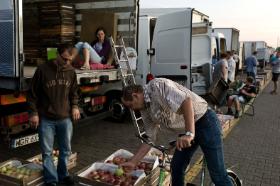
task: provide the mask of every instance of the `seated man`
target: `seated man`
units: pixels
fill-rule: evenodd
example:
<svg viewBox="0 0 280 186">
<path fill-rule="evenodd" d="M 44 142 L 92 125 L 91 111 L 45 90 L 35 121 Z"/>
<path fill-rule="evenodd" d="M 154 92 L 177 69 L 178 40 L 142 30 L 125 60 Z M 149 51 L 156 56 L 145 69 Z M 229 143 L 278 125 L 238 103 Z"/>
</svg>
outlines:
<svg viewBox="0 0 280 186">
<path fill-rule="evenodd" d="M 240 103 L 244 103 L 247 102 L 252 98 L 256 96 L 257 92 L 256 87 L 253 83 L 254 81 L 253 77 L 249 76 L 250 77 L 247 77 L 244 87 L 242 87 L 237 95 L 231 95 L 228 99 L 228 104 L 227 102 L 228 107 L 228 111 L 227 114 L 229 115 L 233 115 L 233 112 L 231 108 L 234 102 L 235 103 L 235 107 L 236 113 L 235 111 L 234 117 L 237 118 L 240 116 L 241 112 L 240 113 L 241 108 L 240 107 Z"/>
</svg>

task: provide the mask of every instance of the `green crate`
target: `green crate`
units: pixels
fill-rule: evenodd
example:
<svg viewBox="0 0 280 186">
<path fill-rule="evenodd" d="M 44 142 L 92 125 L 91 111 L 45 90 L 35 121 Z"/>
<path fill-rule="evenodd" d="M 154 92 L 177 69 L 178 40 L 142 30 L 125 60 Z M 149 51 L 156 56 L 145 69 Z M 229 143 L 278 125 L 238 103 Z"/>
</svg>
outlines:
<svg viewBox="0 0 280 186">
<path fill-rule="evenodd" d="M 57 48 L 47 48 L 47 57 L 48 61 L 51 60 L 53 60 L 57 58 Z"/>
</svg>

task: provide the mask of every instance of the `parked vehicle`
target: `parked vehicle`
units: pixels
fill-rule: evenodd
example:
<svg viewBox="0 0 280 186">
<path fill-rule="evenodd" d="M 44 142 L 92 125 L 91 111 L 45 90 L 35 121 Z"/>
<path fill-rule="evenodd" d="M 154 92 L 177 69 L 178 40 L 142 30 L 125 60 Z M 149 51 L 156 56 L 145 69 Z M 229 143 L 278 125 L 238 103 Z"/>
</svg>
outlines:
<svg viewBox="0 0 280 186">
<path fill-rule="evenodd" d="M 147 80 L 150 76 L 150 73 L 156 77 L 166 77 L 182 84 L 200 95 L 205 95 L 212 81 L 212 61 L 217 60 L 221 52 L 226 52 L 226 41 L 222 34 L 212 34 L 212 27 L 208 16 L 193 9 L 189 8 L 162 15 L 158 17 L 152 17 L 148 15 L 140 17 L 139 24 L 139 41 L 138 45 L 139 51 L 136 76 L 138 83 L 146 84 Z"/>
<path fill-rule="evenodd" d="M 1 46 L 4 46 L 0 54 L 0 90 L 1 126 L 0 131 L 4 139 L 14 148 L 29 144 L 38 141 L 38 136 L 36 130 L 31 129 L 28 120 L 26 97 L 26 93 L 29 88 L 29 84 L 39 62 L 46 62 L 46 54 L 49 43 L 38 39 L 42 32 L 51 33 L 51 31 L 45 30 L 42 31 L 43 23 L 37 19 L 48 18 L 38 14 L 41 6 L 44 6 L 44 0 L 21 0 L 17 1 L 3 0 L 0 3 L 0 38 Z M 137 12 L 139 5 L 138 1 L 131 0 L 125 1 L 128 3 L 106 1 L 90 2 L 86 3 L 80 0 L 76 0 L 74 4 L 60 5 L 70 1 L 54 1 L 51 3 L 59 3 L 51 5 L 50 12 L 55 6 L 59 11 L 49 13 L 57 15 L 61 13 L 61 18 L 69 22 L 74 23 L 73 29 L 68 27 L 64 30 L 63 25 L 55 28 L 62 32 L 74 33 L 74 39 L 91 42 L 90 37 L 94 37 L 94 33 L 97 26 L 102 26 L 105 28 L 111 28 L 110 32 L 112 36 L 118 35 L 122 35 L 128 46 L 135 48 L 137 35 Z M 82 109 L 83 117 L 103 117 L 111 115 L 120 120 L 124 115 L 124 108 L 121 104 L 120 97 L 122 86 L 119 74 L 118 69 L 105 69 L 103 70 L 76 70 L 77 76 L 77 81 L 80 88 L 80 108 Z M 101 25 L 87 24 L 83 24 L 86 19 L 85 13 L 96 13 L 97 16 L 90 19 L 95 19 L 95 23 L 101 20 L 112 17 L 109 21 L 103 21 Z M 36 51 L 26 52 L 36 43 L 42 50 L 38 58 L 32 58 Z M 74 12 L 73 18 L 63 17 L 70 14 Z M 31 40 L 34 42 L 27 46 L 27 40 Z M 56 20 L 50 20 L 51 23 L 57 24 Z M 35 14 L 27 18 L 29 14 Z M 54 39 L 54 37 L 50 37 L 49 39 Z M 72 12 L 73 6 L 75 10 Z M 86 31 L 86 34 L 81 34 Z"/>
<path fill-rule="evenodd" d="M 214 33 L 220 33 L 224 34 L 225 39 L 226 37 L 227 47 L 227 51 L 231 51 L 234 50 L 238 52 L 239 52 L 239 33 L 240 31 L 238 29 L 234 28 L 214 28 Z"/>
</svg>

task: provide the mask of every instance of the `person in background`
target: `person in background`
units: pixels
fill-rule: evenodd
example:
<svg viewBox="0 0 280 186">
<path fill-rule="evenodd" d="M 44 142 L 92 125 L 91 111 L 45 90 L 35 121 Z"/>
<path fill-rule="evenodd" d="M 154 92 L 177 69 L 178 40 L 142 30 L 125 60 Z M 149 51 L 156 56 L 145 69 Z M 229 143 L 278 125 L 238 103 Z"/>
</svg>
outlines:
<svg viewBox="0 0 280 186">
<path fill-rule="evenodd" d="M 235 60 L 236 64 L 235 73 L 235 77 L 238 73 L 240 64 L 240 59 L 238 53 L 237 55 L 237 51 L 234 50 L 232 51 L 233 55 L 233 59 Z"/>
<path fill-rule="evenodd" d="M 228 80 L 228 64 L 227 60 L 229 59 L 229 56 L 230 55 L 222 53 L 224 54 L 221 54 L 220 59 L 214 66 L 213 79 L 213 81 L 216 81 L 220 79 L 221 78 L 225 81 L 227 82 Z"/>
<path fill-rule="evenodd" d="M 177 186 L 184 186 L 184 175 L 191 158 L 198 147 L 200 146 L 204 154 L 209 172 L 212 180 L 215 185 L 224 186 L 231 186 L 232 184 L 227 174 L 224 163 L 223 147 L 221 135 L 221 125 L 214 111 L 209 108 L 207 102 L 199 96 L 185 87 L 173 81 L 163 78 L 155 78 L 146 85 L 145 86 L 137 85 L 128 86 L 123 89 L 122 101 L 127 107 L 136 111 L 140 111 L 144 123 L 146 134 L 152 141 L 155 141 L 160 128 L 174 131 L 174 137 L 177 137 L 176 148 L 171 163 L 172 185 Z M 138 163 L 148 152 L 152 148 L 147 144 L 143 143 L 133 157 L 127 162 L 121 165 L 125 171 L 132 171 Z"/>
<path fill-rule="evenodd" d="M 257 72 L 257 66 L 258 62 L 256 57 L 257 53 L 257 51 L 254 51 L 252 55 L 252 56 L 246 58 L 245 61 L 246 69 L 247 77 L 251 76 L 252 77 L 254 78 L 254 83 L 256 78 Z"/>
<path fill-rule="evenodd" d="M 72 125 L 72 120 L 79 120 L 80 116 L 78 105 L 79 98 L 76 74 L 73 67 L 70 65 L 72 59 L 71 52 L 72 47 L 67 45 L 62 44 L 62 45 L 58 47 L 58 55 L 56 60 L 45 63 L 38 67 L 32 80 L 30 89 L 27 97 L 30 109 L 30 123 L 32 127 L 37 128 L 38 126 L 39 139 L 43 160 L 43 171 L 44 181 L 46 186 L 56 186 L 59 182 L 65 185 L 73 185 L 74 183 L 73 179 L 69 175 L 67 168 L 68 159 L 71 153 L 71 142 L 73 126 Z M 58 143 L 59 155 L 57 168 L 55 167 L 52 156 L 55 135 Z"/>
<path fill-rule="evenodd" d="M 228 62 L 228 82 L 229 84 L 235 81 L 235 74 L 236 66 L 236 62 L 233 57 L 233 55 L 234 57 L 233 52 L 229 51 L 226 53 L 229 55 L 229 59 L 227 60 Z"/>
<path fill-rule="evenodd" d="M 272 79 L 274 87 L 272 91 L 270 93 L 273 95 L 277 94 L 278 82 L 279 77 L 280 73 L 280 50 L 278 50 L 275 58 L 272 62 L 271 60 L 272 70 Z"/>
<path fill-rule="evenodd" d="M 110 59 L 111 47 L 110 42 L 106 37 L 106 33 L 104 28 L 100 27 L 96 30 L 95 34 L 96 38 L 91 44 L 92 47 L 97 53 L 101 58 L 101 63 L 104 64 L 111 64 L 112 62 L 111 57 Z"/>
<path fill-rule="evenodd" d="M 241 110 L 240 103 L 244 103 L 249 101 L 251 98 L 256 96 L 257 92 L 256 87 L 253 83 L 254 83 L 254 81 L 253 77 L 249 77 L 251 76 L 247 77 L 245 84 L 245 86 L 244 86 L 240 89 L 238 94 L 237 95 L 233 95 L 229 96 L 228 101 L 227 103 L 228 107 L 227 115 L 233 115 L 233 113 L 232 108 L 231 108 L 233 104 L 235 104 L 235 108 L 236 112 L 235 111 L 234 117 L 236 118 L 240 117 L 241 113 Z"/>
</svg>

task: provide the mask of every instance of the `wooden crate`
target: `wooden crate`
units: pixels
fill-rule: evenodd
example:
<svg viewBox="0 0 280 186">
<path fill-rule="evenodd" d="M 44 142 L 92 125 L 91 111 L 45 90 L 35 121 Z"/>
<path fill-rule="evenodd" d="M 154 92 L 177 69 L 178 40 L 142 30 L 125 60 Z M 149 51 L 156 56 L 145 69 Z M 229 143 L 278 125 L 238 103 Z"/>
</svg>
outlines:
<svg viewBox="0 0 280 186">
<path fill-rule="evenodd" d="M 146 177 L 144 183 L 140 186 L 157 186 L 159 183 L 159 179 L 160 169 L 158 168 L 157 172 L 158 170 L 158 172 L 150 176 L 148 176 Z M 163 186 L 168 186 L 170 185 L 171 177 L 170 173 L 169 172 L 165 178 L 164 183 L 163 181 Z"/>
<path fill-rule="evenodd" d="M 4 174 L 0 173 L 0 185 L 7 186 L 34 186 L 38 185 L 38 184 L 43 182 L 42 175 L 42 171 L 37 173 L 27 178 L 19 179 L 14 177 L 8 176 Z M 0 168 L 6 165 L 11 163 L 12 161 L 17 160 L 21 162 L 23 163 L 21 164 L 26 164 L 30 163 L 30 162 L 16 158 L 12 158 L 12 159 L 6 161 L 0 164 Z"/>
<path fill-rule="evenodd" d="M 77 153 L 72 153 L 69 158 L 67 166 L 68 170 L 72 169 L 73 168 L 77 165 Z M 33 162 L 37 159 L 42 159 L 42 155 L 41 154 L 37 155 L 26 160 L 29 162 Z M 58 161 L 56 161 L 53 163 L 57 166 Z M 41 163 L 37 163 L 40 164 L 41 166 Z"/>
</svg>

